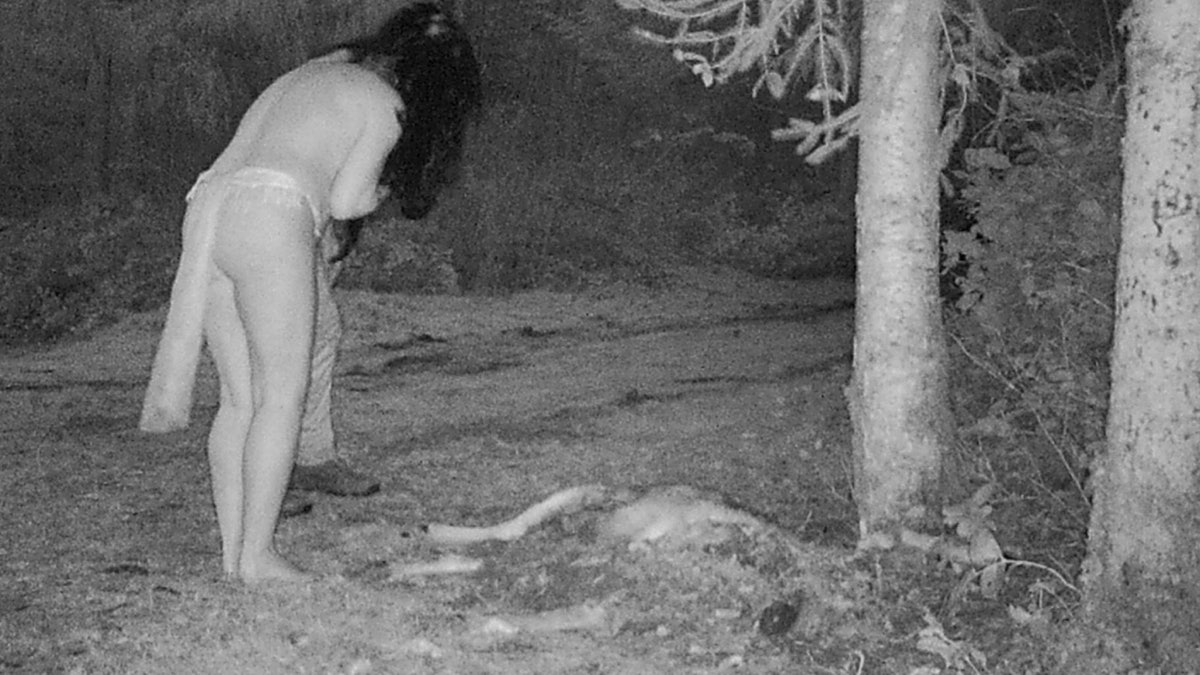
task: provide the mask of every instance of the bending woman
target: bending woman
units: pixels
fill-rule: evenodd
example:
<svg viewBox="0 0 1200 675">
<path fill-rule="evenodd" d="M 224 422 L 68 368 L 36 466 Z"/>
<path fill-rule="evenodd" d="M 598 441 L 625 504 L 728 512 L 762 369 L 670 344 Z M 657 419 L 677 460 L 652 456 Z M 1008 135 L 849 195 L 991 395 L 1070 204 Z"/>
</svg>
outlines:
<svg viewBox="0 0 1200 675">
<path fill-rule="evenodd" d="M 156 356 L 143 411 L 141 429 L 157 431 L 186 426 L 201 339 L 207 343 L 220 377 L 220 403 L 207 443 L 225 574 L 248 581 L 307 578 L 306 574 L 275 551 L 274 534 L 296 449 L 309 378 L 317 300 L 318 243 L 330 219 L 351 220 L 371 213 L 388 194 L 379 182 L 388 156 L 400 136 L 403 104 L 387 73 L 365 62 L 351 63 L 353 53 L 341 50 L 308 62 L 273 82 L 248 109 L 229 145 L 192 188 L 184 224 L 184 248 L 172 291 L 170 311 Z"/>
</svg>

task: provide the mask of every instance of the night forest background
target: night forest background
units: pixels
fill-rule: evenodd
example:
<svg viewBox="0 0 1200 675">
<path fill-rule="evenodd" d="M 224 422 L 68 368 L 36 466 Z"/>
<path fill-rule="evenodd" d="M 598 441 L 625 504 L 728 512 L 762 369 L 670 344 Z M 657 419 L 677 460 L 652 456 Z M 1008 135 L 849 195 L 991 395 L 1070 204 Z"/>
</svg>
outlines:
<svg viewBox="0 0 1200 675">
<path fill-rule="evenodd" d="M 800 93 L 782 101 L 750 96 L 750 80 L 709 91 L 663 49 L 636 42 L 629 29 L 645 19 L 606 2 L 461 0 L 456 6 L 475 42 L 487 86 L 487 104 L 473 130 L 457 184 L 429 220 L 414 224 L 385 212 L 376 219 L 343 284 L 382 291 L 489 292 L 548 287 L 568 289 L 616 275 L 651 280 L 662 267 L 682 263 L 724 263 L 766 275 L 805 276 L 853 273 L 854 156 L 849 152 L 819 167 L 808 166 L 768 133 L 807 109 Z M 184 191 L 223 147 L 246 106 L 275 77 L 331 45 L 369 30 L 394 10 L 396 2 L 332 0 L 169 2 L 23 1 L 0 3 L 3 104 L 0 110 L 0 250 L 5 273 L 0 295 L 0 342 L 42 341 L 84 331 L 165 301 L 175 257 Z M 1120 51 L 1114 22 L 1121 8 L 1103 1 L 1032 3 L 998 0 L 988 3 L 990 20 L 1019 52 L 1042 56 L 1024 84 L 1043 93 L 1091 90 Z M 1034 145 L 1031 134 L 1070 133 L 1071 103 L 1058 110 L 995 111 L 995 101 L 982 100 L 961 147 L 985 145 L 1018 154 Z M 946 221 L 957 231 L 969 227 L 978 198 L 948 198 Z M 968 186 L 960 153 L 958 187 Z"/>
<path fill-rule="evenodd" d="M 802 90 L 780 100 L 750 97 L 751 80 L 709 90 L 663 49 L 637 42 L 629 30 L 649 19 L 602 2 L 459 0 L 455 8 L 473 37 L 484 74 L 487 101 L 470 134 L 457 180 L 428 219 L 413 223 L 386 209 L 373 218 L 339 285 L 382 292 L 484 294 L 534 289 L 580 290 L 617 280 L 652 286 L 676 265 L 730 265 L 758 275 L 795 278 L 854 274 L 854 153 L 811 167 L 769 132 L 807 111 Z M 71 339 L 166 301 L 178 251 L 184 192 L 225 144 L 246 105 L 274 78 L 320 50 L 369 30 L 394 10 L 394 2 L 334 0 L 216 0 L 204 2 L 19 1 L 0 3 L 3 97 L 0 142 L 0 345 L 21 346 Z M 982 69 L 963 135 L 945 172 L 943 282 L 955 377 L 955 400 L 967 443 L 1008 449 L 968 459 L 978 470 L 1052 506 L 1062 521 L 1033 535 L 1059 550 L 1066 570 L 1082 559 L 1089 461 L 1102 442 L 1120 194 L 1121 74 L 1118 0 L 1027 2 L 993 0 L 985 4 L 990 22 L 1016 51 L 1027 56 L 1016 79 L 991 81 Z"/>
<path fill-rule="evenodd" d="M 536 287 L 570 288 L 611 274 L 653 277 L 657 266 L 690 259 L 738 263 L 769 273 L 824 273 L 848 266 L 853 229 L 846 188 L 830 201 L 840 175 L 822 179 L 766 136 L 784 117 L 784 106 L 751 102 L 745 87 L 708 92 L 660 50 L 636 43 L 628 33 L 634 18 L 609 3 L 459 3 L 484 69 L 488 102 L 473 130 L 456 186 L 429 220 L 412 224 L 386 212 L 377 217 L 343 284 L 385 291 L 436 292 L 504 291 Z M 0 134 L 0 185 L 6 277 L 0 298 L 0 340 L 37 341 L 95 328 L 129 310 L 147 309 L 165 300 L 175 256 L 183 195 L 192 180 L 219 153 L 246 106 L 272 79 L 324 48 L 369 30 L 394 10 L 395 2 L 233 1 L 198 3 L 8 2 L 2 8 L 5 105 Z"/>
</svg>

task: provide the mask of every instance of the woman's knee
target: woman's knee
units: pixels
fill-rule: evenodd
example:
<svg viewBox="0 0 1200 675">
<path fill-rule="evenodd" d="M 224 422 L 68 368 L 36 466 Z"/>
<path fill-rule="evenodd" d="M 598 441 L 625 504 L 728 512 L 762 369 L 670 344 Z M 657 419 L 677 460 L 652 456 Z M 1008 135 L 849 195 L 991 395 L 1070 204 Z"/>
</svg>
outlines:
<svg viewBox="0 0 1200 675">
<path fill-rule="evenodd" d="M 307 394 L 308 384 L 308 371 L 306 366 L 304 372 L 288 377 L 277 377 L 264 376 L 254 383 L 254 409 L 258 411 L 267 410 L 288 412 L 295 411 L 302 411 Z"/>
<path fill-rule="evenodd" d="M 227 381 L 233 378 L 225 378 L 221 380 L 219 395 L 219 407 L 231 411 L 245 411 L 247 415 L 254 409 L 255 399 L 251 386 L 233 385 Z M 250 378 L 246 378 L 247 385 Z"/>
</svg>

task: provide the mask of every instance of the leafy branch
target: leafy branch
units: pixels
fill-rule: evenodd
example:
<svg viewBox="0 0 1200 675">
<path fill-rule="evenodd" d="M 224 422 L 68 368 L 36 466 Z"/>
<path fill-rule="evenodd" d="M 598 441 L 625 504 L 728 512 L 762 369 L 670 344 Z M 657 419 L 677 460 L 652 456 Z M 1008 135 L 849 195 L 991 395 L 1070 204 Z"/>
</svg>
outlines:
<svg viewBox="0 0 1200 675">
<path fill-rule="evenodd" d="M 847 35 L 848 11 L 844 0 L 631 0 L 617 0 L 623 9 L 644 11 L 675 24 L 674 34 L 666 34 L 642 28 L 635 29 L 635 34 L 645 40 L 673 48 L 674 58 L 688 67 L 707 86 L 723 84 L 741 73 L 757 70 L 759 74 L 752 91 L 755 96 L 763 89 L 776 99 L 782 99 L 801 81 L 813 82 L 805 98 L 822 106 L 821 124 L 797 120 L 773 136 L 778 140 L 800 140 L 797 152 L 816 164 L 849 139 L 858 113 L 836 114 L 833 105 L 846 103 L 852 95 L 855 61 Z"/>
<path fill-rule="evenodd" d="M 740 73 L 758 71 L 753 95 L 765 88 L 775 99 L 782 99 L 802 81 L 811 84 L 804 98 L 821 106 L 820 120 L 792 118 L 786 127 L 773 131 L 772 139 L 797 143 L 796 152 L 814 165 L 823 161 L 845 146 L 854 135 L 863 112 L 861 103 L 851 103 L 857 60 L 849 0 L 616 0 L 623 9 L 644 11 L 675 26 L 673 34 L 638 27 L 634 33 L 643 39 L 672 48 L 675 59 L 687 66 L 707 86 L 725 83 Z M 943 66 L 943 99 L 948 109 L 942 132 L 942 155 L 945 159 L 961 132 L 967 103 L 977 101 L 980 79 L 991 80 L 1005 89 L 1018 86 L 1020 72 L 1028 65 L 987 24 L 979 0 L 963 0 L 943 12 L 942 40 Z"/>
</svg>

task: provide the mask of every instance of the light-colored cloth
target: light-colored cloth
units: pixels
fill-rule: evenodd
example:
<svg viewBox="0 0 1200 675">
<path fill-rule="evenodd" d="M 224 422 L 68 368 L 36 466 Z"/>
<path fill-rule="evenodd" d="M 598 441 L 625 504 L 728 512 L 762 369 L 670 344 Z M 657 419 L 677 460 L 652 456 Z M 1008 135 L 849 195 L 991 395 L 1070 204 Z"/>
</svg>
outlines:
<svg viewBox="0 0 1200 675">
<path fill-rule="evenodd" d="M 185 197 L 185 201 L 190 204 L 196 196 L 203 188 L 220 185 L 235 188 L 261 189 L 262 199 L 285 206 L 293 204 L 298 197 L 311 211 L 314 222 L 314 235 L 318 238 L 322 237 L 325 225 L 330 218 L 318 208 L 318 202 L 305 192 L 295 178 L 280 170 L 257 167 L 246 167 L 227 174 L 217 174 L 211 168 L 201 173 Z"/>
<path fill-rule="evenodd" d="M 187 195 L 188 205 L 184 220 L 182 253 L 172 288 L 170 306 L 153 364 L 144 400 L 139 429 L 149 432 L 165 432 L 185 428 L 189 422 L 196 371 L 203 341 L 203 321 L 215 235 L 221 210 L 225 203 L 232 198 L 251 198 L 291 208 L 300 203 L 310 210 L 314 219 L 314 235 L 320 238 L 328 218 L 292 176 L 276 170 L 252 167 L 225 174 L 203 172 Z"/>
</svg>

